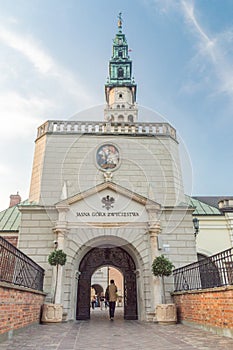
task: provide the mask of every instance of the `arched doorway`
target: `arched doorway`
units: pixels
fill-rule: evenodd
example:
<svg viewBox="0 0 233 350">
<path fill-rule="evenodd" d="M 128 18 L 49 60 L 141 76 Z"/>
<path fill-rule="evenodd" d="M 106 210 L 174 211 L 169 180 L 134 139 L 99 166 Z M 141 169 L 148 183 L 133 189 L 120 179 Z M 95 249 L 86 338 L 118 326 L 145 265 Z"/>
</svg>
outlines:
<svg viewBox="0 0 233 350">
<path fill-rule="evenodd" d="M 90 318 L 90 293 L 91 277 L 96 268 L 105 265 L 111 265 L 120 269 L 124 277 L 124 318 L 130 320 L 134 320 L 138 319 L 137 310 L 136 276 L 135 271 L 136 269 L 135 264 L 132 258 L 123 248 L 117 247 L 111 248 L 94 248 L 89 251 L 82 260 L 79 267 L 79 273 L 80 271 L 77 295 L 77 305 L 76 320 L 85 320 Z"/>
</svg>

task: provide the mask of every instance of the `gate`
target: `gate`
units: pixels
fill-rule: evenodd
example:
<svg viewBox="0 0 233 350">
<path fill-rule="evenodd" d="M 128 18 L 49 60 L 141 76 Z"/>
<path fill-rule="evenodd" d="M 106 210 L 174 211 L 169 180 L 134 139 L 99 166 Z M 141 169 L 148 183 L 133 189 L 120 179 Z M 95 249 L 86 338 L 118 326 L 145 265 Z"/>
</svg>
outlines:
<svg viewBox="0 0 233 350">
<path fill-rule="evenodd" d="M 124 319 L 130 320 L 134 320 L 138 319 L 137 310 L 137 303 L 136 280 L 135 270 L 136 270 L 135 264 L 132 258 L 123 248 L 117 247 L 111 248 L 94 248 L 89 251 L 82 260 L 80 264 L 79 271 L 80 271 L 77 295 L 77 305 L 76 320 L 85 320 L 90 319 L 90 297 L 91 277 L 95 270 L 104 265 L 112 265 L 112 266 L 120 269 L 123 275 L 124 281 Z"/>
</svg>

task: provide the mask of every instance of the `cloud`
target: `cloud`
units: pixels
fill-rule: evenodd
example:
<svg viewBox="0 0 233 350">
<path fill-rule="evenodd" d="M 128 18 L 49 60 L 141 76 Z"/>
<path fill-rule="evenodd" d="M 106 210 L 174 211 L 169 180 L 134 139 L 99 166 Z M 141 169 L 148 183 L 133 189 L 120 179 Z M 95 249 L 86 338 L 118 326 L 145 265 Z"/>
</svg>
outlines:
<svg viewBox="0 0 233 350">
<path fill-rule="evenodd" d="M 215 86 L 215 92 L 220 93 L 226 93 L 232 96 L 233 92 L 233 86 L 232 77 L 233 71 L 232 66 L 226 54 L 226 48 L 228 45 L 232 45 L 233 37 L 232 32 L 232 28 L 227 31 L 223 33 L 212 34 L 211 36 L 206 33 L 204 26 L 200 24 L 194 10 L 194 2 L 182 0 L 181 3 L 181 8 L 184 14 L 184 16 L 189 27 L 195 34 L 198 39 L 197 43 L 199 48 L 198 54 L 203 60 L 203 58 L 209 61 L 213 66 L 214 72 L 218 78 L 218 82 Z"/>
<path fill-rule="evenodd" d="M 4 116 L 4 128 L 1 129 L 0 133 L 1 137 L 0 142 L 3 145 L 6 140 L 10 140 L 13 138 L 22 139 L 32 134 L 32 132 L 35 133 L 35 127 L 43 122 L 42 116 L 43 116 L 47 108 L 51 108 L 51 102 L 45 99 L 31 98 L 25 98 L 21 96 L 15 92 L 7 92 L 0 95 L 0 107 L 1 115 Z"/>
<path fill-rule="evenodd" d="M 189 23 L 193 26 L 207 46 L 207 47 L 211 48 L 212 44 L 213 46 L 213 41 L 208 37 L 199 23 L 194 14 L 194 3 L 191 1 L 186 1 L 182 0 L 181 3 L 183 7 L 185 17 Z"/>
<path fill-rule="evenodd" d="M 189 67 L 193 70 L 198 70 L 200 82 L 198 82 L 194 74 L 191 82 L 185 82 L 181 91 L 191 93 L 198 91 L 199 89 L 203 89 L 203 85 L 207 84 L 212 95 L 224 93 L 232 97 L 233 93 L 233 82 L 232 77 L 233 73 L 232 60 L 232 51 L 229 55 L 229 47 L 233 47 L 233 29 L 232 27 L 223 32 L 211 33 L 207 33 L 204 24 L 200 23 L 199 19 L 195 12 L 196 5 L 194 0 L 145 0 L 146 4 L 151 6 L 162 15 L 178 15 L 184 18 L 186 26 L 195 39 L 194 43 L 195 43 L 197 50 L 195 57 L 191 59 Z M 198 11 L 201 11 L 200 6 Z"/>
<path fill-rule="evenodd" d="M 62 89 L 66 96 L 69 94 L 71 98 L 75 98 L 77 101 L 77 105 L 81 103 L 81 108 L 88 106 L 91 102 L 90 92 L 84 85 L 77 76 L 75 78 L 73 73 L 61 66 L 43 49 L 42 45 L 38 43 L 36 39 L 24 33 L 18 33 L 1 25 L 0 28 L 0 43 L 16 51 L 20 55 L 19 60 L 23 58 L 26 59 L 31 66 L 26 67 L 30 72 L 34 67 L 34 78 L 40 79 L 44 79 L 44 85 L 48 82 L 52 80 L 54 85 L 55 82 L 58 89 Z M 21 72 L 21 67 L 18 67 L 18 71 Z"/>
<path fill-rule="evenodd" d="M 37 46 L 32 38 L 22 36 L 6 29 L 6 28 L 0 26 L 0 40 L 10 47 L 16 50 L 22 54 L 33 64 L 35 68 L 39 70 L 39 72 L 44 74 L 48 73 L 51 69 L 53 65 L 52 59 Z"/>
<path fill-rule="evenodd" d="M 0 164 L 0 175 L 1 177 L 4 176 L 8 175 L 10 173 L 9 168 L 8 166 L 4 164 Z"/>
<path fill-rule="evenodd" d="M 93 103 L 93 96 L 91 96 L 90 91 L 81 81 L 77 74 L 64 67 L 51 55 L 47 51 L 39 41 L 31 35 L 15 29 L 18 25 L 17 21 L 13 20 L 4 20 L 0 26 L 0 48 L 1 52 L 0 61 L 0 113 L 2 117 L 3 125 L 0 131 L 0 146 L 1 150 L 0 173 L 2 177 L 0 207 L 4 208 L 8 203 L 9 195 L 19 190 L 21 195 L 24 199 L 28 197 L 28 182 L 30 178 L 30 170 L 34 147 L 33 142 L 36 137 L 37 127 L 43 123 L 46 119 L 67 119 L 67 115 L 88 107 Z"/>
<path fill-rule="evenodd" d="M 195 15 L 194 10 L 194 4 L 192 1 L 188 1 L 182 0 L 181 3 L 181 8 L 183 11 L 184 17 L 189 27 L 189 29 L 193 31 L 197 38 L 198 39 L 197 44 L 199 48 L 199 53 L 202 57 L 206 57 L 209 59 L 211 59 L 212 63 L 217 64 L 217 50 L 216 39 L 212 38 L 209 37 L 202 26 L 201 25 Z"/>
</svg>

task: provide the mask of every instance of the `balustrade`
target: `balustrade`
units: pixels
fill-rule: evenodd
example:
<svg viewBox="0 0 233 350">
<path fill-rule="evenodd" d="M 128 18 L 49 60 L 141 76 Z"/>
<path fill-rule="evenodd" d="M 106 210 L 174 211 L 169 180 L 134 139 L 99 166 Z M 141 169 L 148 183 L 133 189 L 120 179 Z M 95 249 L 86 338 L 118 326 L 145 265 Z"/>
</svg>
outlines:
<svg viewBox="0 0 233 350">
<path fill-rule="evenodd" d="M 168 123 L 135 123 L 131 124 L 127 123 L 114 123 L 106 122 L 84 121 L 75 121 L 49 120 L 43 124 L 38 128 L 38 132 L 37 136 L 38 138 L 42 136 L 47 133 L 56 133 L 71 134 L 75 133 L 80 134 L 84 133 L 87 134 L 109 134 L 148 135 L 159 135 L 169 136 L 176 140 L 176 130 Z"/>
</svg>

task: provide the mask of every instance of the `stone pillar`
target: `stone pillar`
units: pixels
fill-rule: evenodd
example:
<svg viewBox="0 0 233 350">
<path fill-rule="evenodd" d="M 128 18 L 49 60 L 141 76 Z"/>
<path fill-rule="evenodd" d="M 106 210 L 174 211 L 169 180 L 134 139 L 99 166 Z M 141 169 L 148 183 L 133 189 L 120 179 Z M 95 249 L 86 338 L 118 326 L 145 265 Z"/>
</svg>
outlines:
<svg viewBox="0 0 233 350">
<path fill-rule="evenodd" d="M 55 265 L 54 269 L 54 273 L 58 275 L 56 277 L 57 279 L 57 285 L 55 299 L 55 304 L 59 304 L 61 303 L 62 285 L 62 278 L 63 266 L 59 265 L 58 266 L 57 268 Z M 54 230 L 54 232 L 56 235 L 57 244 L 57 248 L 55 249 L 62 250 L 64 249 L 64 243 L 65 237 L 68 231 L 63 228 L 57 228 L 57 226 Z"/>
<path fill-rule="evenodd" d="M 66 215 L 69 209 L 69 206 L 65 204 L 66 205 L 59 205 L 56 207 L 59 213 L 58 221 L 57 222 L 55 227 L 53 231 L 56 236 L 56 243 L 57 241 L 56 249 L 60 250 L 64 250 L 65 242 L 66 237 L 68 232 L 67 226 Z M 55 304 L 60 304 L 61 302 L 62 288 L 62 278 L 63 266 L 58 265 L 58 269 L 56 267 L 54 268 L 58 270 L 54 273 L 57 273 L 57 286 L 55 298 Z"/>
<path fill-rule="evenodd" d="M 156 305 L 161 303 L 162 299 L 161 283 L 160 279 L 153 276 L 152 271 L 151 271 L 153 282 L 152 281 L 153 285 L 153 308 L 154 310 Z M 157 241 L 158 235 L 160 232 L 160 227 L 159 225 L 157 229 L 153 228 L 154 229 L 149 229 L 149 234 L 151 247 L 152 257 L 151 266 L 155 257 L 158 256 L 158 248 Z"/>
<path fill-rule="evenodd" d="M 152 261 L 158 254 L 158 236 L 161 232 L 161 228 L 160 221 L 158 217 L 158 216 L 160 212 L 160 206 L 152 205 L 148 205 L 147 204 L 146 209 L 148 213 L 148 231 L 150 242 L 151 251 L 151 255 Z"/>
<path fill-rule="evenodd" d="M 158 205 L 153 204 L 151 205 L 147 205 L 146 207 L 148 214 L 148 233 L 150 245 L 151 253 L 151 259 L 150 263 L 152 266 L 152 263 L 155 257 L 158 256 L 158 236 L 161 232 L 161 227 L 159 217 L 160 210 L 160 206 Z M 157 278 L 153 277 L 152 270 L 151 273 L 151 277 L 152 283 L 151 287 L 152 291 L 152 296 L 153 300 L 151 302 L 152 312 L 154 316 L 155 314 L 155 306 L 160 303 L 161 303 L 161 289 L 160 280 Z M 152 315 L 150 315 L 151 319 Z"/>
</svg>

